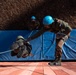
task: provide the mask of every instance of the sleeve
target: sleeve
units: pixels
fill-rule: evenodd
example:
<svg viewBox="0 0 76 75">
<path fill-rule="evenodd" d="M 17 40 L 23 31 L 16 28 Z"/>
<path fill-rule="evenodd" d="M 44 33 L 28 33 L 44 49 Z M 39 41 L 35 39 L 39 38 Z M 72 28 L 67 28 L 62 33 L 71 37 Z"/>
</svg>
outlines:
<svg viewBox="0 0 76 75">
<path fill-rule="evenodd" d="M 19 48 L 19 45 L 15 42 L 14 42 L 11 47 L 11 48 L 9 49 L 14 50 Z"/>
<path fill-rule="evenodd" d="M 30 41 L 37 38 L 41 35 L 46 31 L 43 27 L 41 30 L 40 30 L 35 34 L 27 39 L 27 41 Z"/>
</svg>

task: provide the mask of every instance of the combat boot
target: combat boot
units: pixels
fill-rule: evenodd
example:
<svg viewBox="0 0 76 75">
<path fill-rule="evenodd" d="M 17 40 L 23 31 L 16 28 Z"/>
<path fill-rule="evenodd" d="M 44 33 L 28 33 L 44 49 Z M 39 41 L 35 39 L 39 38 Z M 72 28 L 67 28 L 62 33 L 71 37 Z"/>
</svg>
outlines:
<svg viewBox="0 0 76 75">
<path fill-rule="evenodd" d="M 52 62 L 49 62 L 48 65 L 53 66 L 61 66 L 61 58 L 56 58 L 56 60 Z"/>
</svg>

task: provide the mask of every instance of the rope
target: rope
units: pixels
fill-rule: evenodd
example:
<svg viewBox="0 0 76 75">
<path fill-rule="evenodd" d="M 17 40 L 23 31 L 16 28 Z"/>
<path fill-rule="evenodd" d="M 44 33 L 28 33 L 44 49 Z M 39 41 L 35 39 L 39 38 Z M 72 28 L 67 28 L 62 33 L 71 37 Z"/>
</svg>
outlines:
<svg viewBox="0 0 76 75">
<path fill-rule="evenodd" d="M 54 39 L 52 44 L 44 54 L 45 55 L 53 45 L 55 41 L 55 39 Z M 68 38 L 76 39 L 76 37 L 71 36 Z M 65 34 L 64 33 L 64 35 L 65 35 Z M 54 36 L 55 38 L 55 35 Z M 67 57 L 67 56 L 66 55 L 66 57 Z"/>
<path fill-rule="evenodd" d="M 0 54 L 2 54 L 13 51 L 15 50 L 6 50 L 8 51 L 0 52 Z"/>
<path fill-rule="evenodd" d="M 0 54 L 2 54 L 13 51 L 15 50 L 6 50 L 8 51 L 0 52 Z M 33 31 L 32 30 L 28 37 L 30 37 L 32 35 Z"/>
<path fill-rule="evenodd" d="M 31 32 L 28 37 L 28 38 L 32 35 L 33 31 L 31 31 Z"/>
<path fill-rule="evenodd" d="M 0 52 L 0 54 L 2 54 L 13 51 L 14 50 L 6 50 L 8 51 Z M 28 37 L 30 37 L 32 35 L 33 31 L 32 30 Z M 70 38 L 76 39 L 76 37 L 70 36 Z M 44 54 L 46 54 L 45 52 Z M 54 41 L 53 42 L 54 44 Z"/>
</svg>

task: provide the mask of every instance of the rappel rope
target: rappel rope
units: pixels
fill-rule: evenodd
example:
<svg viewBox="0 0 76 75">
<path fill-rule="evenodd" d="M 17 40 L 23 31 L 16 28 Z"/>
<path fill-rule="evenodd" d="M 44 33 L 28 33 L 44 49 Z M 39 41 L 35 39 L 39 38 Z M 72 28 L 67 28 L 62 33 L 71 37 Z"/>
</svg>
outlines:
<svg viewBox="0 0 76 75">
<path fill-rule="evenodd" d="M 0 52 L 0 54 L 2 54 L 13 51 L 15 50 L 6 50 L 8 51 Z M 31 32 L 28 37 L 28 38 L 32 35 L 33 31 L 31 31 Z M 76 39 L 76 37 L 72 36 L 68 36 L 71 38 Z M 64 33 L 64 35 L 65 35 L 65 34 Z M 54 43 L 54 42 L 53 41 L 53 43 Z M 45 53 L 44 52 L 44 54 L 45 54 Z"/>
<path fill-rule="evenodd" d="M 32 35 L 33 31 L 31 31 L 31 32 L 28 37 L 28 38 Z"/>
<path fill-rule="evenodd" d="M 13 51 L 15 50 L 6 50 L 8 51 L 0 52 L 0 54 L 2 54 Z M 30 37 L 32 35 L 33 31 L 32 30 L 28 37 Z"/>
<path fill-rule="evenodd" d="M 15 50 L 6 50 L 8 51 L 0 52 L 0 54 L 2 54 L 13 51 Z"/>
<path fill-rule="evenodd" d="M 51 47 L 52 47 L 55 41 L 55 39 L 54 39 L 52 44 L 48 49 L 48 51 L 45 52 L 44 55 L 47 54 L 47 53 Z M 72 36 L 69 36 L 69 39 L 71 39 L 71 38 L 76 40 L 76 37 Z M 62 33 L 62 35 L 67 35 L 63 33 Z"/>
</svg>

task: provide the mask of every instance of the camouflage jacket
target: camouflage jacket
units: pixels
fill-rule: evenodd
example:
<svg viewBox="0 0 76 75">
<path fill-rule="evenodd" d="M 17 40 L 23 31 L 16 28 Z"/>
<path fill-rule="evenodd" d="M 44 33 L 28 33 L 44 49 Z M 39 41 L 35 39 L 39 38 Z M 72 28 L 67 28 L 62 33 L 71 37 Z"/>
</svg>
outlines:
<svg viewBox="0 0 76 75">
<path fill-rule="evenodd" d="M 42 27 L 42 29 L 40 30 L 34 35 L 28 38 L 27 41 L 30 41 L 38 37 L 44 33 L 44 32 L 48 31 L 52 32 L 56 34 L 59 32 L 65 34 L 66 35 L 71 32 L 72 29 L 67 22 L 64 21 L 56 18 L 54 23 L 52 25 L 48 25 L 50 26 L 50 28 Z"/>
<path fill-rule="evenodd" d="M 31 30 L 39 29 L 40 25 L 39 21 L 35 20 L 36 21 L 30 21 L 30 24 L 28 25 L 28 29 Z"/>
</svg>

